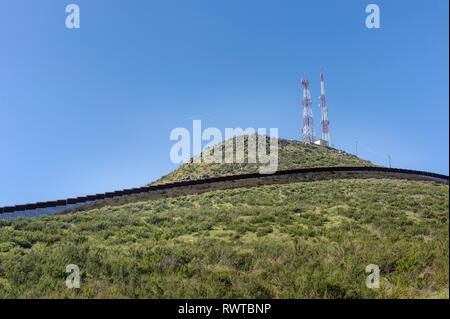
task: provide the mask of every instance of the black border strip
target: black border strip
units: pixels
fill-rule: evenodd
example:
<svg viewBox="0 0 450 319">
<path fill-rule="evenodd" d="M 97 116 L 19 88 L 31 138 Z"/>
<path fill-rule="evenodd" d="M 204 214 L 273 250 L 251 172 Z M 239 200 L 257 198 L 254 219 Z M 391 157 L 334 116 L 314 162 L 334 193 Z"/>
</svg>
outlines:
<svg viewBox="0 0 450 319">
<path fill-rule="evenodd" d="M 420 171 L 406 169 L 379 167 L 363 166 L 365 167 L 320 167 L 283 170 L 278 171 L 272 174 L 266 174 L 252 173 L 232 175 L 228 175 L 203 179 L 193 180 L 146 186 L 138 188 L 127 189 L 93 195 L 88 195 L 81 197 L 59 200 L 11 206 L 0 207 L 0 214 L 43 208 L 63 206 L 91 201 L 123 196 L 127 195 L 179 187 L 228 181 L 263 177 L 270 176 L 279 176 L 283 175 L 320 172 L 344 172 L 342 171 L 355 172 L 361 171 L 370 172 L 383 172 L 398 173 L 421 176 L 426 176 L 446 180 L 448 185 L 449 176 L 435 173 Z"/>
</svg>

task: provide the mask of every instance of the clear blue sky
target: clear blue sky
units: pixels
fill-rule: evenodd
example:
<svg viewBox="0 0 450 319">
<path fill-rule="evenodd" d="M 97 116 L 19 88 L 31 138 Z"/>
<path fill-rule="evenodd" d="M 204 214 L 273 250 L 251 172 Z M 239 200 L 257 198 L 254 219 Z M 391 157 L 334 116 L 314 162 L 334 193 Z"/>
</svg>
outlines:
<svg viewBox="0 0 450 319">
<path fill-rule="evenodd" d="M 192 119 L 202 119 L 204 127 L 214 126 L 224 131 L 224 127 L 278 127 L 280 137 L 300 139 L 301 110 L 299 80 L 305 74 L 310 79 L 316 128 L 319 133 L 320 110 L 317 106 L 320 86 L 319 69 L 324 66 L 332 144 L 354 154 L 355 141 L 359 141 L 359 156 L 387 166 L 387 154 L 391 154 L 393 166 L 449 174 L 449 9 L 447 0 L 421 1 L 334 1 L 192 0 L 174 1 L 164 0 L 132 1 L 81 0 L 63 1 L 46 0 L 32 1 L 15 0 L 0 2 L 0 206 L 57 199 L 141 186 L 156 179 L 178 167 L 169 160 L 171 129 L 181 126 L 192 129 Z M 65 5 L 77 3 L 81 10 L 81 29 L 71 31 L 65 27 Z M 371 3 L 379 4 L 381 11 L 381 29 L 366 29 L 365 24 L 365 6 Z"/>
</svg>

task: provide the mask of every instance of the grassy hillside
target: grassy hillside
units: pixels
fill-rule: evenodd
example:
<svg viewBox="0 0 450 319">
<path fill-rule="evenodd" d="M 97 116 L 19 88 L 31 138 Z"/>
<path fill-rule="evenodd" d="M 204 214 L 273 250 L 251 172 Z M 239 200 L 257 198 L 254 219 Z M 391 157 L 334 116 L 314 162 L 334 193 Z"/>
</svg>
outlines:
<svg viewBox="0 0 450 319">
<path fill-rule="evenodd" d="M 103 208 L 75 214 L 27 219 L 0 221 L 0 298 L 23 297 L 68 297 L 91 298 L 118 297 L 161 298 L 358 298 L 449 297 L 449 187 L 432 182 L 389 180 L 335 180 L 219 191 L 196 195 Z M 65 269 L 68 264 L 78 264 L 82 273 L 80 290 L 72 290 L 65 288 Z M 381 289 L 365 288 L 365 266 L 376 263 L 381 268 Z M 315 147 L 304 147 L 312 152 Z"/>
<path fill-rule="evenodd" d="M 278 138 L 279 155 L 278 160 L 278 170 L 312 167 L 329 166 L 374 166 L 373 164 L 343 151 L 322 146 L 307 144 L 297 141 Z M 247 140 L 245 143 L 245 163 L 235 163 L 231 164 L 221 163 L 188 163 L 181 166 L 154 183 L 163 183 L 227 175 L 258 172 L 260 165 L 259 161 L 256 163 L 247 163 Z M 221 143 L 223 153 L 225 145 L 228 141 Z"/>
</svg>

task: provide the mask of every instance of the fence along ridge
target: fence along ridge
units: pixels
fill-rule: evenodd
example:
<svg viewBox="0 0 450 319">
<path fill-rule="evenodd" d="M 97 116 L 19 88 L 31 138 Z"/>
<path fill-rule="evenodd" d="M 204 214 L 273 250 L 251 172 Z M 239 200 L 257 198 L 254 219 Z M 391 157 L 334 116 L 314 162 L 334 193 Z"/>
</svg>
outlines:
<svg viewBox="0 0 450 319">
<path fill-rule="evenodd" d="M 283 170 L 278 171 L 272 174 L 247 173 L 214 177 L 209 178 L 152 185 L 135 188 L 126 189 L 103 193 L 59 200 L 11 206 L 0 207 L 0 214 L 44 208 L 63 206 L 80 203 L 117 197 L 140 193 L 186 186 L 204 184 L 209 184 L 218 182 L 273 176 L 304 173 L 325 172 L 338 172 L 347 171 L 351 172 L 366 171 L 383 172 L 400 173 L 421 176 L 426 176 L 440 179 L 449 180 L 449 176 L 435 173 L 414 170 L 395 168 L 378 167 L 374 166 L 339 166 L 337 167 L 324 167 L 302 168 Z"/>
</svg>

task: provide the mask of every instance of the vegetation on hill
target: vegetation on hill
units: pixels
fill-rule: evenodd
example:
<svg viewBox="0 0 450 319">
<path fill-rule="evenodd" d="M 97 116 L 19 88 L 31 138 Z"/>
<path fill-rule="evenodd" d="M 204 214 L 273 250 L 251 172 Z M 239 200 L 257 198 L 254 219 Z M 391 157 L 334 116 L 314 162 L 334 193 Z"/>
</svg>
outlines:
<svg viewBox="0 0 450 319">
<path fill-rule="evenodd" d="M 375 166 L 375 165 L 343 151 L 332 148 L 316 145 L 303 143 L 298 141 L 278 138 L 278 170 L 292 169 L 297 168 L 332 166 Z M 237 174 L 242 173 L 251 173 L 258 172 L 261 165 L 268 165 L 259 163 L 247 163 L 247 140 L 246 138 L 244 148 L 245 152 L 244 155 L 245 163 L 234 163 L 230 164 L 224 163 L 187 163 L 179 167 L 170 173 L 157 180 L 155 184 L 212 177 Z M 221 143 L 222 151 L 224 153 L 225 144 L 230 142 L 230 140 Z M 269 146 L 269 139 L 267 136 L 267 146 Z M 236 137 L 233 141 L 235 144 Z M 258 135 L 257 138 L 262 137 Z"/>
<path fill-rule="evenodd" d="M 0 220 L 0 298 L 34 298 L 51 297 L 90 298 L 125 297 L 138 298 L 362 298 L 449 297 L 449 187 L 435 182 L 373 179 L 369 180 L 338 180 L 264 186 L 247 189 L 237 189 L 102 208 L 80 213 L 30 219 Z M 69 263 L 78 265 L 81 271 L 81 289 L 69 289 L 65 287 L 66 267 Z M 381 271 L 381 289 L 368 289 L 365 285 L 367 264 L 377 264 Z"/>
</svg>

